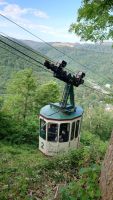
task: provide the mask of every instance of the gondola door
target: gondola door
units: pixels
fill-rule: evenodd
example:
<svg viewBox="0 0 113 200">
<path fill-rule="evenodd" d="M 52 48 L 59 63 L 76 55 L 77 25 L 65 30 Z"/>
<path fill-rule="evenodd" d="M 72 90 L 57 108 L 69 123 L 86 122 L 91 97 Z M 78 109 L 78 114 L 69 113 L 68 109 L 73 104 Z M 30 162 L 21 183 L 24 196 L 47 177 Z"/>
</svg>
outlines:
<svg viewBox="0 0 113 200">
<path fill-rule="evenodd" d="M 78 147 L 80 140 L 80 127 L 81 119 L 79 118 L 77 119 L 76 120 L 72 122 L 71 127 L 70 143 L 70 149 L 73 149 Z"/>
<path fill-rule="evenodd" d="M 58 133 L 59 129 L 58 131 L 58 126 L 57 122 L 48 122 L 47 127 L 47 151 L 48 155 L 54 155 L 58 153 Z"/>
<path fill-rule="evenodd" d="M 59 131 L 59 138 L 58 149 L 59 153 L 61 153 L 65 152 L 69 150 L 69 141 L 70 127 L 70 123 L 69 122 L 65 122 L 64 124 L 64 122 L 60 124 Z"/>
<path fill-rule="evenodd" d="M 76 144 L 78 148 L 80 141 L 80 132 L 81 122 L 81 118 L 80 118 L 78 119 L 77 119 L 76 123 L 75 136 Z"/>
<path fill-rule="evenodd" d="M 71 150 L 72 149 L 73 149 L 77 147 L 75 136 L 76 125 L 76 121 L 73 121 L 71 124 L 70 138 L 69 146 Z"/>
<path fill-rule="evenodd" d="M 46 147 L 47 133 L 46 135 L 47 131 L 47 124 L 45 120 L 41 118 L 40 119 L 40 129 L 39 142 L 39 150 L 43 152 L 45 155 L 46 153 Z"/>
</svg>

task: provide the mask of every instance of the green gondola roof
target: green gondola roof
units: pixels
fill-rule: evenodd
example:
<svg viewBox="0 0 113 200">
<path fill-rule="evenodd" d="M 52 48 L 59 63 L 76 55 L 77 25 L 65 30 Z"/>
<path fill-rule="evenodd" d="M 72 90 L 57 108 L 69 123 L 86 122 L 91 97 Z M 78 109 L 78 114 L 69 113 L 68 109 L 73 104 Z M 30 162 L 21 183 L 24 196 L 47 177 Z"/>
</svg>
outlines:
<svg viewBox="0 0 113 200">
<path fill-rule="evenodd" d="M 47 105 L 43 107 L 40 112 L 40 115 L 47 119 L 59 120 L 71 120 L 79 117 L 83 115 L 83 110 L 80 106 L 76 106 L 76 111 L 69 113 L 65 113 L 60 110 L 61 109 L 55 108 L 56 107 L 49 105 Z M 54 104 L 58 106 L 60 104 L 56 103 Z"/>
</svg>

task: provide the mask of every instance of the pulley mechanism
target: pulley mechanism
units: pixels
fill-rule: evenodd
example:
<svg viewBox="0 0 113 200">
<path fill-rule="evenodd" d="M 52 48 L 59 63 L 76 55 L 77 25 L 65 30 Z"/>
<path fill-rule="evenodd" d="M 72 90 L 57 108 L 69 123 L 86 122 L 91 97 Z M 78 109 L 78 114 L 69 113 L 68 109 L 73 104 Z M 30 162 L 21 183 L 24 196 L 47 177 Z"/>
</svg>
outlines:
<svg viewBox="0 0 113 200">
<path fill-rule="evenodd" d="M 83 78 L 85 77 L 85 73 L 80 71 L 75 75 L 73 75 L 64 70 L 64 68 L 65 68 L 67 64 L 68 63 L 63 60 L 61 63 L 58 63 L 54 64 L 46 60 L 44 63 L 44 65 L 46 68 L 51 70 L 52 72 L 53 70 L 53 76 L 60 80 L 65 82 L 66 83 L 62 97 L 62 99 L 60 103 L 58 104 L 60 105 L 50 104 L 61 109 L 63 113 L 64 112 L 65 112 L 69 113 L 74 112 L 76 108 L 75 109 L 74 94 L 74 90 L 73 86 L 77 87 L 82 84 L 84 83 L 84 82 Z M 69 99 L 69 103 L 68 101 Z"/>
</svg>

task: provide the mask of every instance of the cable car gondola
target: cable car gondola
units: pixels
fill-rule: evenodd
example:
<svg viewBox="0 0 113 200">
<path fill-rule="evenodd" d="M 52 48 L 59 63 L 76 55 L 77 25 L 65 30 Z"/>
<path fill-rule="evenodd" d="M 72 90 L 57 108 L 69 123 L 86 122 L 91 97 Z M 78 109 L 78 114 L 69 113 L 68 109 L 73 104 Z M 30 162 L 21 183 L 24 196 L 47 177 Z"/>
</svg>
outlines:
<svg viewBox="0 0 113 200">
<path fill-rule="evenodd" d="M 66 152 L 70 149 L 77 148 L 79 144 L 80 138 L 80 130 L 83 113 L 83 109 L 79 106 L 75 106 L 74 99 L 74 86 L 78 87 L 79 85 L 84 83 L 83 79 L 85 75 L 83 72 L 79 72 L 75 75 L 68 74 L 64 69 L 67 63 L 63 60 L 62 63 L 55 65 L 49 62 L 50 61 L 45 61 L 44 66 L 53 71 L 54 76 L 59 79 L 65 82 L 66 83 L 62 97 L 62 98 L 61 102 L 48 105 L 44 106 L 40 111 L 40 124 L 39 145 L 39 150 L 43 152 L 46 155 L 53 156 L 59 154 L 57 153 L 62 153 Z"/>
</svg>

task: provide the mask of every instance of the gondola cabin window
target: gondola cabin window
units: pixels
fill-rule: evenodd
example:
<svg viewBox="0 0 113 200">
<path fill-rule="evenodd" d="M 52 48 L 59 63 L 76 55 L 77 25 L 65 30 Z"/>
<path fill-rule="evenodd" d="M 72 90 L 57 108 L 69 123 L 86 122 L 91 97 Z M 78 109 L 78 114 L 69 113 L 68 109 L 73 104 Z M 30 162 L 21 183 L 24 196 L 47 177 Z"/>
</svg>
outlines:
<svg viewBox="0 0 113 200">
<path fill-rule="evenodd" d="M 46 139 L 46 122 L 42 119 L 40 119 L 40 137 L 44 139 L 45 141 Z"/>
<path fill-rule="evenodd" d="M 71 140 L 75 139 L 74 138 L 75 126 L 75 122 L 72 123 L 71 136 Z"/>
<path fill-rule="evenodd" d="M 60 125 L 60 129 L 59 138 L 59 142 L 68 142 L 69 140 L 70 124 L 68 123 L 63 123 L 61 124 Z"/>
<path fill-rule="evenodd" d="M 57 142 L 58 138 L 58 124 L 52 123 L 48 123 L 47 136 L 48 134 L 47 139 L 47 140 L 53 142 Z"/>
<path fill-rule="evenodd" d="M 79 131 L 80 120 L 78 120 L 77 119 L 76 124 L 75 137 L 76 139 L 78 137 Z"/>
</svg>

